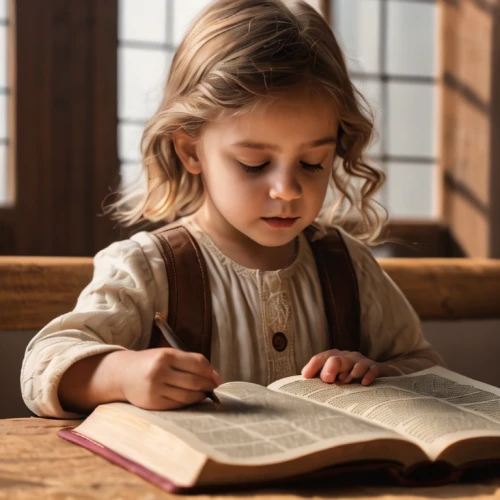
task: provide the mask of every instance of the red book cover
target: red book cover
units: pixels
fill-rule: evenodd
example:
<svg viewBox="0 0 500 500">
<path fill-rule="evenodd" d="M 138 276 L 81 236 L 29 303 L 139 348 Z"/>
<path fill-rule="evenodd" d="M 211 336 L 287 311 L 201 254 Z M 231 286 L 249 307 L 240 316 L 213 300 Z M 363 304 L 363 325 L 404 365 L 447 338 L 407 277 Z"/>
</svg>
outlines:
<svg viewBox="0 0 500 500">
<path fill-rule="evenodd" d="M 167 492 L 185 494 L 205 493 L 254 489 L 259 488 L 282 488 L 292 486 L 296 488 L 357 486 L 362 485 L 413 486 L 430 486 L 462 481 L 473 482 L 492 476 L 500 476 L 500 463 L 496 461 L 485 461 L 480 463 L 472 464 L 465 468 L 456 468 L 444 462 L 431 462 L 416 465 L 409 470 L 404 471 L 402 466 L 396 462 L 364 461 L 339 465 L 319 470 L 295 477 L 256 483 L 234 483 L 188 487 L 178 486 L 168 479 L 90 439 L 76 432 L 71 427 L 58 432 L 59 437 L 85 448 L 109 461 L 133 473 L 154 484 Z"/>
</svg>

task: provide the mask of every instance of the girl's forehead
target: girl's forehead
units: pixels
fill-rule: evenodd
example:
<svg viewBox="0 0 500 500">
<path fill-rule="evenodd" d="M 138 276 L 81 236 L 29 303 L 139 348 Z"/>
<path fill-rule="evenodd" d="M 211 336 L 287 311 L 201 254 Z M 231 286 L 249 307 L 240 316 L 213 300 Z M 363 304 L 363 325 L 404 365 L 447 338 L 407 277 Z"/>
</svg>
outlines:
<svg viewBox="0 0 500 500">
<path fill-rule="evenodd" d="M 228 124 L 233 126 L 260 127 L 268 123 L 294 121 L 299 121 L 309 126 L 328 127 L 336 127 L 338 125 L 339 117 L 334 104 L 331 99 L 318 96 L 313 96 L 307 93 L 296 92 L 292 94 L 282 94 L 268 98 L 263 98 L 256 102 L 252 108 L 229 118 Z"/>
<path fill-rule="evenodd" d="M 215 123 L 207 124 L 201 135 L 212 144 L 227 145 L 233 145 L 251 142 L 281 144 L 283 148 L 289 143 L 307 143 L 327 137 L 337 137 L 339 122 L 333 105 L 328 106 L 321 102 L 304 100 L 292 101 L 278 100 L 269 105 L 257 106 L 244 113 L 229 117 Z"/>
</svg>

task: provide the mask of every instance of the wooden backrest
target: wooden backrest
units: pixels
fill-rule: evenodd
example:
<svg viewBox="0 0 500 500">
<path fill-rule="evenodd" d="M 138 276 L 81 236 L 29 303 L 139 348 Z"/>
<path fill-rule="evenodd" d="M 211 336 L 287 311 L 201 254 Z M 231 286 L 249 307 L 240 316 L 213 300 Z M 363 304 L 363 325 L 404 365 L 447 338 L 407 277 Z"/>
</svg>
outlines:
<svg viewBox="0 0 500 500">
<path fill-rule="evenodd" d="M 459 319 L 500 318 L 500 260 L 456 259 L 379 259 L 381 266 L 403 291 L 422 319 Z M 38 330 L 54 318 L 73 309 L 80 291 L 92 280 L 92 258 L 30 257 L 0 257 L 0 330 Z"/>
</svg>

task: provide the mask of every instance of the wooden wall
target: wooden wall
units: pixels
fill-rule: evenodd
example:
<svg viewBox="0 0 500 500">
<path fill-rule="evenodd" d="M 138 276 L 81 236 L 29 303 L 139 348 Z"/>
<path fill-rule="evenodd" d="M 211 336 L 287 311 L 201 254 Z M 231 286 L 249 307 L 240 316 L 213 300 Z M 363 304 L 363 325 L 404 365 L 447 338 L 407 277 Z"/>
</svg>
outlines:
<svg viewBox="0 0 500 500">
<path fill-rule="evenodd" d="M 440 60 L 439 64 L 441 108 L 440 119 L 440 166 L 443 177 L 442 213 L 449 223 L 452 234 L 469 257 L 500 257 L 500 8 L 498 0 L 441 0 L 439 4 L 440 24 Z"/>
<path fill-rule="evenodd" d="M 0 254 L 35 255 L 91 255 L 114 240 L 112 222 L 100 216 L 102 200 L 118 182 L 117 124 L 117 0 L 9 0 L 9 43 L 10 59 L 9 76 L 12 95 L 12 107 L 9 111 L 11 143 L 9 163 L 14 179 L 13 204 L 0 207 Z"/>
</svg>

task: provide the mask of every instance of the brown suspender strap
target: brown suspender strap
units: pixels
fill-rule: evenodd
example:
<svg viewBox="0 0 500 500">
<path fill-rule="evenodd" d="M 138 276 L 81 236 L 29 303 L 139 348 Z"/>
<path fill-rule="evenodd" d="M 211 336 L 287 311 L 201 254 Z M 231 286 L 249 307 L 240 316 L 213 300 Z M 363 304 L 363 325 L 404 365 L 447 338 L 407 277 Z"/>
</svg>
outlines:
<svg viewBox="0 0 500 500">
<path fill-rule="evenodd" d="M 340 350 L 359 351 L 360 347 L 360 306 L 358 285 L 353 264 L 341 233 L 337 228 L 333 233 L 322 239 L 310 243 L 315 259 L 323 293 L 324 305 L 330 332 L 330 348 L 335 348 Z"/>
<path fill-rule="evenodd" d="M 168 322 L 171 327 L 182 340 L 189 351 L 201 353 L 210 361 L 212 321 L 212 306 L 209 280 L 205 262 L 198 243 L 184 226 L 178 226 L 167 229 L 159 229 L 155 233 L 161 244 L 161 250 L 165 262 L 169 286 Z M 153 331 L 153 338 L 150 346 L 161 346 L 166 344 L 155 327 Z"/>
</svg>

